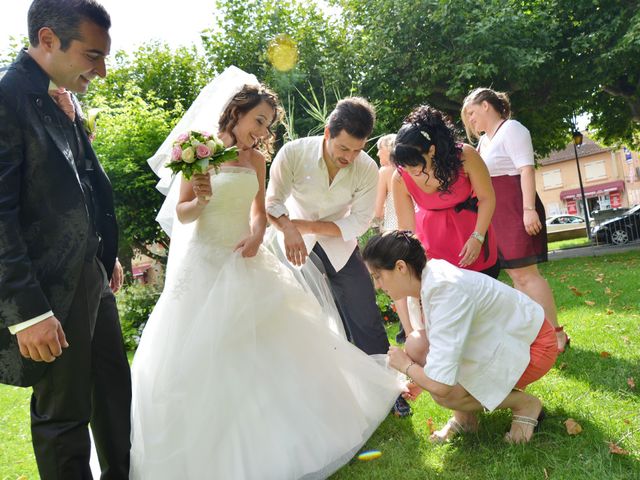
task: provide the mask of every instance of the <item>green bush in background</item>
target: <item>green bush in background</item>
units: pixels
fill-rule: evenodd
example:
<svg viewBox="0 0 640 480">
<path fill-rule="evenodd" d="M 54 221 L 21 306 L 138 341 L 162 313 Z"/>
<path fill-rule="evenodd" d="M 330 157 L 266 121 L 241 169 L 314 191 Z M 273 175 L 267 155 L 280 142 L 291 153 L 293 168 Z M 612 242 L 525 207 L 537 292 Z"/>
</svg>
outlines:
<svg viewBox="0 0 640 480">
<path fill-rule="evenodd" d="M 152 285 L 145 285 L 134 283 L 126 286 L 118 292 L 117 297 L 118 307 L 124 342 L 127 349 L 131 351 L 135 350 L 140 340 L 140 337 L 148 319 L 161 293 L 161 287 Z"/>
</svg>

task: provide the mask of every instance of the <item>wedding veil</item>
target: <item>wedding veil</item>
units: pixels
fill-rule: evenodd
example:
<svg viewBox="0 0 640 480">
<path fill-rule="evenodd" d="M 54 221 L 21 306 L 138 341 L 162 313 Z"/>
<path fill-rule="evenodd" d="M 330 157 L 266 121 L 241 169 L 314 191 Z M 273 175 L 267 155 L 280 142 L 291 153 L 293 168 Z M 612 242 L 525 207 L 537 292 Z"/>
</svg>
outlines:
<svg viewBox="0 0 640 480">
<path fill-rule="evenodd" d="M 153 156 L 146 161 L 160 179 L 155 187 L 166 197 L 155 219 L 172 239 L 166 274 L 166 282 L 173 282 L 172 271 L 186 253 L 186 246 L 193 231 L 194 223 L 184 225 L 175 220 L 180 188 L 181 174 L 173 175 L 171 170 L 165 166 L 170 161 L 172 145 L 177 136 L 190 130 L 201 130 L 217 134 L 218 130 L 218 120 L 233 97 L 246 85 L 260 85 L 257 77 L 231 65 L 205 86 L 192 104 Z M 264 246 L 292 271 L 302 288 L 317 299 L 325 313 L 323 320 L 335 334 L 346 337 L 343 325 L 325 275 L 317 268 L 313 261 L 308 261 L 300 268 L 293 267 L 287 260 L 282 248 L 282 236 L 277 234 L 271 227 L 265 237 Z M 315 263 L 320 265 L 319 259 L 315 259 Z"/>
<path fill-rule="evenodd" d="M 259 85 L 257 78 L 232 65 L 226 69 L 205 86 L 193 103 L 153 156 L 146 161 L 160 179 L 156 187 L 166 198 L 156 218 L 165 232 L 171 237 L 175 209 L 178 199 L 180 180 L 180 175 L 172 176 L 172 171 L 165 166 L 170 160 L 172 146 L 177 136 L 190 130 L 201 130 L 216 134 L 218 130 L 218 120 L 233 97 L 246 85 Z"/>
</svg>

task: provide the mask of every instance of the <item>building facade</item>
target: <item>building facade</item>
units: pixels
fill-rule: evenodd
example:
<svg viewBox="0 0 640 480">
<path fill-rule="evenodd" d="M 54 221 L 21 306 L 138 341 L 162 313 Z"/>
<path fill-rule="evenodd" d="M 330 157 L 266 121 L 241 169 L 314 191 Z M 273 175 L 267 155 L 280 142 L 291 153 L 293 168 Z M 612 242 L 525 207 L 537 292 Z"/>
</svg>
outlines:
<svg viewBox="0 0 640 480">
<path fill-rule="evenodd" d="M 616 149 L 598 145 L 585 134 L 583 143 L 577 150 L 583 186 L 589 212 L 607 210 L 640 204 L 640 160 L 638 152 L 633 152 L 625 148 Z M 547 216 L 562 214 L 584 215 L 573 143 L 569 143 L 566 148 L 538 161 L 536 172 L 536 184 L 538 193 L 545 207 Z"/>
</svg>

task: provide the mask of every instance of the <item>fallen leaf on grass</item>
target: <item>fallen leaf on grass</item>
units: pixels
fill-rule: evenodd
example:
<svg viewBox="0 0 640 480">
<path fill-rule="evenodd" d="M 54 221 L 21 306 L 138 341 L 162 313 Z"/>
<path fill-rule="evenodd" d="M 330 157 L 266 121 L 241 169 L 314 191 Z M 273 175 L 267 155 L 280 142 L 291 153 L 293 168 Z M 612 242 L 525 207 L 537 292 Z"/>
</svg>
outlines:
<svg viewBox="0 0 640 480">
<path fill-rule="evenodd" d="M 607 309 L 606 312 L 607 315 L 611 315 L 615 312 L 613 310 L 609 309 Z"/>
<path fill-rule="evenodd" d="M 628 419 L 623 419 L 623 421 L 625 424 L 629 424 L 632 422 Z"/>
<path fill-rule="evenodd" d="M 548 480 L 549 478 L 549 476 L 546 468 L 543 468 L 544 476 L 545 480 Z"/>
<path fill-rule="evenodd" d="M 622 337 L 622 341 L 625 343 L 629 343 L 630 342 L 629 337 L 623 335 Z"/>
<path fill-rule="evenodd" d="M 426 420 L 427 426 L 429 429 L 429 431 L 430 435 L 434 433 L 435 429 L 433 420 L 431 417 Z"/>
<path fill-rule="evenodd" d="M 610 353 L 606 351 L 602 351 L 600 354 L 600 357 L 603 358 L 608 358 L 612 355 Z"/>
<path fill-rule="evenodd" d="M 568 286 L 569 289 L 577 296 L 581 296 L 584 294 L 578 290 L 575 286 Z"/>
<path fill-rule="evenodd" d="M 585 302 L 584 303 L 589 306 L 595 306 L 596 303 L 593 301 L 585 300 Z"/>
<path fill-rule="evenodd" d="M 565 424 L 568 435 L 576 435 L 582 432 L 582 428 L 580 424 L 577 423 L 574 419 L 570 418 L 569 418 L 564 422 Z"/>
<path fill-rule="evenodd" d="M 627 382 L 628 386 L 632 389 L 635 389 L 636 387 L 633 377 L 629 377 L 627 380 Z"/>
<path fill-rule="evenodd" d="M 604 274 L 601 273 L 597 275 L 595 279 L 596 282 L 602 283 L 604 278 Z"/>
<path fill-rule="evenodd" d="M 559 370 L 563 370 L 567 368 L 568 364 L 565 362 L 563 362 L 559 364 L 558 368 Z"/>
<path fill-rule="evenodd" d="M 610 295 L 612 292 L 610 288 L 609 287 L 605 287 L 604 293 L 607 295 Z"/>
<path fill-rule="evenodd" d="M 607 442 L 608 444 L 610 453 L 620 455 L 629 455 L 629 451 L 623 449 L 616 444 L 612 442 Z"/>
</svg>

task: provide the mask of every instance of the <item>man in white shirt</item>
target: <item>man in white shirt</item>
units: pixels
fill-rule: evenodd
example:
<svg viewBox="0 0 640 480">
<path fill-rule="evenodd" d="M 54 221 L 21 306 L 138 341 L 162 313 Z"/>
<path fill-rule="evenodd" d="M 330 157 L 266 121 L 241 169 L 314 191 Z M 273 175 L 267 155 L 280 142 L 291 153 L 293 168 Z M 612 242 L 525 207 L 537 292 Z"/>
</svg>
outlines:
<svg viewBox="0 0 640 480">
<path fill-rule="evenodd" d="M 367 230 L 373 217 L 378 175 L 377 165 L 363 150 L 374 125 L 375 117 L 373 108 L 365 99 L 354 97 L 341 100 L 329 117 L 323 136 L 301 138 L 283 146 L 272 163 L 266 201 L 266 208 L 272 224 L 284 234 L 285 254 L 293 265 L 302 265 L 312 250 L 319 258 L 326 272 L 348 336 L 355 345 L 368 354 L 386 354 L 389 346 L 380 313 L 375 301 L 375 291 L 357 245 L 357 238 Z"/>
</svg>

